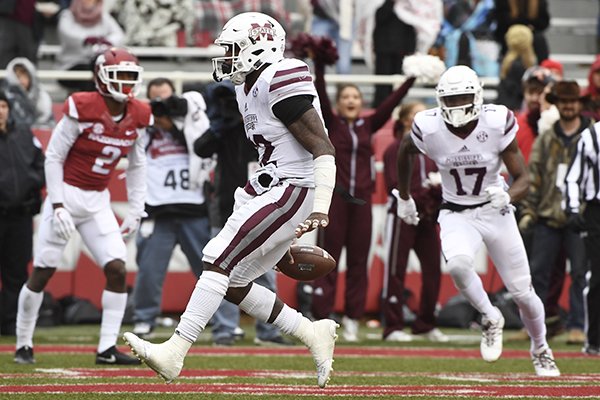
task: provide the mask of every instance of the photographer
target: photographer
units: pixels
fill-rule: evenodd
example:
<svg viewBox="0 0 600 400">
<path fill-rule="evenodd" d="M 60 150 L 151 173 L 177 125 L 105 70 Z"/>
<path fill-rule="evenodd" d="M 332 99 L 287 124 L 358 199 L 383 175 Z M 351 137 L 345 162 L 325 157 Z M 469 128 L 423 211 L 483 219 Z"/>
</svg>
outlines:
<svg viewBox="0 0 600 400">
<path fill-rule="evenodd" d="M 187 92 L 180 96 L 176 95 L 173 83 L 165 78 L 157 78 L 148 83 L 147 93 L 156 124 L 148 129 L 146 149 L 147 159 L 147 191 L 145 208 L 148 215 L 142 222 L 136 239 L 138 272 L 134 290 L 134 334 L 147 337 L 154 329 L 156 317 L 160 314 L 161 307 L 162 287 L 174 247 L 179 244 L 196 276 L 202 273 L 202 250 L 210 238 L 210 227 L 203 187 L 215 162 L 210 158 L 200 158 L 193 153 L 193 142 L 207 131 L 209 122 L 205 112 L 206 105 L 202 96 L 196 92 Z"/>
</svg>

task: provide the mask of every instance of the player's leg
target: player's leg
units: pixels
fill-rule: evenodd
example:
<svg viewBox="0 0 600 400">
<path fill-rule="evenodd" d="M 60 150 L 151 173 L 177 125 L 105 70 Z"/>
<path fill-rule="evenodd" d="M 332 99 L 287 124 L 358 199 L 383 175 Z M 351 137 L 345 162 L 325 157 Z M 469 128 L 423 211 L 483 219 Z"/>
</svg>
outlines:
<svg viewBox="0 0 600 400">
<path fill-rule="evenodd" d="M 486 210 L 484 219 L 487 230 L 484 238 L 490 257 L 494 263 L 499 274 L 508 291 L 512 294 L 513 299 L 519 308 L 521 319 L 531 339 L 531 352 L 534 365 L 537 374 L 543 376 L 557 376 L 561 374 L 556 365 L 546 339 L 545 313 L 543 304 L 533 288 L 525 247 L 520 235 L 516 221 L 512 212 L 502 213 L 497 210 L 490 208 Z"/>
<path fill-rule="evenodd" d="M 485 361 L 492 362 L 499 358 L 502 352 L 502 336 L 504 320 L 499 310 L 493 306 L 484 288 L 481 280 L 474 268 L 474 259 L 476 252 L 484 241 L 477 225 L 476 225 L 478 209 L 474 209 L 461 212 L 453 212 L 446 210 L 442 210 L 438 219 L 441 229 L 440 233 L 443 253 L 446 258 L 449 272 L 456 287 L 472 306 L 482 314 L 482 337 L 480 347 L 482 357 Z"/>
<path fill-rule="evenodd" d="M 52 226 L 53 209 L 48 199 L 44 205 L 38 232 L 33 263 L 34 267 L 31 274 L 19 294 L 16 327 L 16 348 L 15 363 L 33 363 L 33 336 L 39 312 L 43 299 L 43 291 L 56 269 L 67 242 L 54 233 Z"/>
<path fill-rule="evenodd" d="M 171 218 L 159 218 L 143 221 L 136 238 L 137 249 L 136 260 L 138 267 L 133 293 L 134 307 L 133 317 L 135 322 L 134 333 L 141 335 L 148 335 L 154 328 L 156 318 L 160 313 L 163 286 L 170 259 L 174 248 L 177 242 L 177 228 Z"/>
<path fill-rule="evenodd" d="M 256 331 L 255 344 L 279 344 L 284 345 L 292 343 L 282 337 L 281 333 L 278 327 L 265 321 L 256 319 Z M 272 269 L 270 269 L 258 277 L 254 281 L 255 284 L 262 286 L 274 293 L 277 293 L 276 271 Z"/>
<path fill-rule="evenodd" d="M 125 261 L 126 257 L 126 248 L 119 230 L 117 221 L 111 209 L 107 207 L 94 214 L 81 223 L 78 228 L 82 238 L 97 264 L 103 267 L 106 283 L 101 297 L 102 313 L 100 332 L 100 338 L 97 350 L 96 364 L 139 364 L 139 360 L 120 352 L 116 347 L 118 337 L 127 302 Z"/>
</svg>

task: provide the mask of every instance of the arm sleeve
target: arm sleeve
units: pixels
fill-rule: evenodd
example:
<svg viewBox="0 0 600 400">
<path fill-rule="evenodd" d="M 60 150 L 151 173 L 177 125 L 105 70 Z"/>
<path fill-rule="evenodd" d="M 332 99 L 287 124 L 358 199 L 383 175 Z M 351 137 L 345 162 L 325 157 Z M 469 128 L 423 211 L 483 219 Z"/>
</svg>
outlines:
<svg viewBox="0 0 600 400">
<path fill-rule="evenodd" d="M 415 81 L 416 77 L 410 77 L 404 81 L 404 83 L 396 90 L 389 95 L 369 118 L 372 122 L 372 133 L 374 133 L 382 127 L 389 119 L 393 111 L 406 95 L 408 91 Z"/>
<path fill-rule="evenodd" d="M 65 115 L 59 122 L 53 131 L 46 153 L 45 168 L 46 183 L 48 195 L 52 204 L 64 202 L 63 183 L 64 169 L 64 162 L 73 144 L 79 135 L 78 125 L 76 120 Z"/>
<path fill-rule="evenodd" d="M 315 66 L 315 86 L 320 103 L 322 115 L 326 126 L 331 127 L 331 121 L 335 118 L 335 114 L 333 112 L 332 106 L 326 91 L 326 84 L 324 78 L 325 70 L 325 66 L 320 64 Z"/>
<path fill-rule="evenodd" d="M 145 127 L 138 130 L 138 138 L 128 155 L 128 165 L 126 173 L 126 182 L 129 206 L 129 214 L 141 217 L 144 213 L 144 205 L 146 193 L 146 163 L 144 141 Z"/>
<path fill-rule="evenodd" d="M 585 160 L 586 160 L 587 145 L 586 147 L 587 136 L 591 136 L 588 128 L 582 134 L 577 146 L 577 151 L 570 165 L 565 178 L 565 184 L 566 188 L 565 195 L 565 201 L 564 208 L 566 212 L 575 213 L 579 213 L 581 193 L 581 183 L 585 181 L 587 172 Z"/>
<path fill-rule="evenodd" d="M 44 165 L 45 159 L 41 144 L 37 137 L 31 132 L 33 142 L 34 146 L 34 153 L 35 153 L 33 162 L 31 166 L 33 175 L 38 189 L 40 189 L 45 185 Z"/>
<path fill-rule="evenodd" d="M 299 119 L 304 113 L 313 107 L 312 100 L 313 102 L 313 96 L 307 95 L 297 95 L 299 96 L 289 97 L 273 105 L 272 110 L 274 115 L 287 126 Z"/>
</svg>

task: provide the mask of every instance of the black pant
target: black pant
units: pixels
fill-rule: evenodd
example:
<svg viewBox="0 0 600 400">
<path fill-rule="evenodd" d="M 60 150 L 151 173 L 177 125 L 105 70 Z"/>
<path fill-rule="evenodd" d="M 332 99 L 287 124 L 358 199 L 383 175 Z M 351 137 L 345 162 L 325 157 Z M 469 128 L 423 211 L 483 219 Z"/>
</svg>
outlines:
<svg viewBox="0 0 600 400">
<path fill-rule="evenodd" d="M 587 283 L 587 316 L 587 326 L 588 324 L 587 338 L 589 346 L 597 348 L 600 347 L 600 250 L 600 204 L 592 203 L 588 203 L 584 215 L 586 222 L 587 234 L 585 241 L 589 272 L 591 275 Z"/>
<path fill-rule="evenodd" d="M 0 293 L 0 334 L 7 335 L 14 334 L 18 304 L 18 298 L 20 290 L 27 280 L 28 276 L 27 267 L 32 257 L 33 220 L 29 214 L 24 216 L 0 216 L 0 278 L 2 285 Z"/>
</svg>

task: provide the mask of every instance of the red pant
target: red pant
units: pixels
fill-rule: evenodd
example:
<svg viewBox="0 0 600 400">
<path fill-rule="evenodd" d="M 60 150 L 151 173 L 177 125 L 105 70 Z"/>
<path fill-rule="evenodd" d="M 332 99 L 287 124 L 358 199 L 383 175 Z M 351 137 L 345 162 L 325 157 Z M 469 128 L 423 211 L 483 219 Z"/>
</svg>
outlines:
<svg viewBox="0 0 600 400">
<path fill-rule="evenodd" d="M 385 326 L 383 336 L 387 336 L 395 330 L 402 330 L 404 326 L 402 307 L 403 301 L 404 283 L 409 253 L 412 248 L 420 259 L 422 280 L 420 302 L 416 320 L 411 328 L 414 334 L 427 332 L 436 327 L 434 313 L 440 290 L 441 274 L 440 256 L 442 251 L 436 222 L 423 220 L 416 226 L 406 224 L 394 215 L 388 214 L 388 223 L 392 223 L 390 246 L 386 265 L 387 279 L 387 285 L 384 289 L 383 313 Z"/>
<path fill-rule="evenodd" d="M 345 315 L 353 319 L 357 319 L 363 316 L 365 307 L 368 282 L 367 273 L 367 263 L 371 240 L 372 222 L 372 206 L 370 200 L 363 205 L 358 205 L 347 202 L 339 195 L 334 193 L 329 213 L 330 225 L 325 229 L 319 232 L 318 244 L 332 255 L 339 262 L 342 247 L 346 246 L 346 258 L 347 262 L 345 300 Z M 337 268 L 324 277 L 316 280 L 313 285 L 312 310 L 313 316 L 318 319 L 328 318 L 334 308 L 338 273 Z"/>
</svg>

